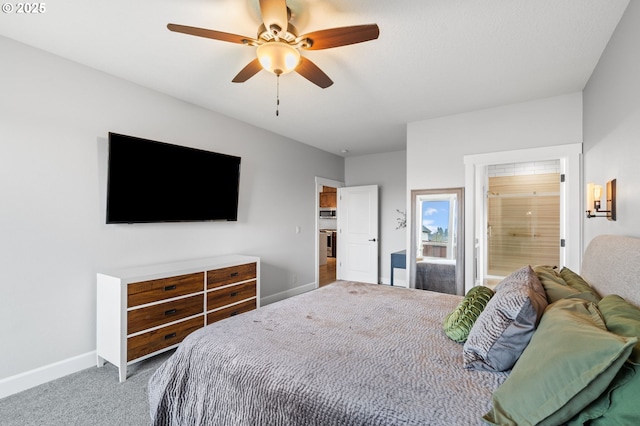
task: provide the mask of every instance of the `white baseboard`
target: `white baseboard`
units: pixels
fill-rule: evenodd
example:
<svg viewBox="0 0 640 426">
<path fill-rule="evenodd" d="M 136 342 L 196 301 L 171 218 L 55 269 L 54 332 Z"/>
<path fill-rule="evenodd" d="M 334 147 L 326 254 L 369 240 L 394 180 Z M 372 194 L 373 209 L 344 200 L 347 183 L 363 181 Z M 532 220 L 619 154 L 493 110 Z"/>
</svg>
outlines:
<svg viewBox="0 0 640 426">
<path fill-rule="evenodd" d="M 82 370 L 96 365 L 96 351 L 92 351 L 87 353 L 83 354 L 26 372 L 0 380 L 0 399 L 48 382 Z M 316 288 L 315 283 L 310 283 L 288 290 L 261 298 L 261 306 L 267 305 L 300 294 L 307 292 Z"/>
<path fill-rule="evenodd" d="M 310 283 L 298 287 L 261 298 L 261 306 L 263 306 L 300 294 L 310 291 L 316 288 L 316 283 Z"/>
<path fill-rule="evenodd" d="M 45 383 L 96 365 L 96 352 L 92 351 L 71 358 L 41 367 L 0 380 L 0 399 Z"/>
</svg>

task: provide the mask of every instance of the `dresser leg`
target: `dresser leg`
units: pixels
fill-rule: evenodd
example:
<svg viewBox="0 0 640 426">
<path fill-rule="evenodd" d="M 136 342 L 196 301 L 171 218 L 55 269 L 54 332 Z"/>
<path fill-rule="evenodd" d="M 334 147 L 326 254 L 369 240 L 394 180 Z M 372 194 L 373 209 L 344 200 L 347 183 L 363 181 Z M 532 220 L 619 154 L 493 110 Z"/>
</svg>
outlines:
<svg viewBox="0 0 640 426">
<path fill-rule="evenodd" d="M 119 382 L 121 383 L 126 381 L 127 375 L 127 367 L 125 363 L 124 366 L 120 367 L 119 370 Z"/>
<path fill-rule="evenodd" d="M 96 356 L 96 360 L 97 366 L 98 368 L 103 367 L 106 361 L 106 360 L 98 355 Z"/>
</svg>

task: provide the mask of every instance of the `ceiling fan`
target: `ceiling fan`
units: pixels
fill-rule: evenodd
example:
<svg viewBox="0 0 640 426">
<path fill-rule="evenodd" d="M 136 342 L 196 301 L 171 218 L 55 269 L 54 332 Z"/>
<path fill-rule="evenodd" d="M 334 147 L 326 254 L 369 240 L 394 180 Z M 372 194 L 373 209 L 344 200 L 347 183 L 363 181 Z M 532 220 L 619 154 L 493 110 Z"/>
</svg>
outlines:
<svg viewBox="0 0 640 426">
<path fill-rule="evenodd" d="M 358 25 L 328 29 L 310 32 L 299 36 L 297 30 L 289 21 L 292 13 L 286 4 L 286 0 L 260 0 L 260 9 L 263 22 L 258 29 L 256 38 L 249 37 L 213 30 L 174 24 L 167 24 L 169 30 L 186 34 L 256 47 L 257 58 L 252 61 L 237 74 L 232 81 L 237 83 L 245 82 L 259 71 L 264 69 L 278 76 L 294 71 L 323 89 L 332 85 L 333 81 L 317 66 L 312 61 L 300 55 L 300 50 L 317 50 L 333 48 L 377 39 L 379 35 L 379 29 L 376 24 Z"/>
</svg>

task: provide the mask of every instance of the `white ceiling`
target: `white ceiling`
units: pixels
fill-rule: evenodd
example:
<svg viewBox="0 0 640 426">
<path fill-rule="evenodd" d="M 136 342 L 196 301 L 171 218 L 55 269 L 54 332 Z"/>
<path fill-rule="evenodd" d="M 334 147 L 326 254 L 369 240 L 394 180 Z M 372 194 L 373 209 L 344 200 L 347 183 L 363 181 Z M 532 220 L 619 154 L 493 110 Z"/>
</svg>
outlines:
<svg viewBox="0 0 640 426">
<path fill-rule="evenodd" d="M 171 32 L 165 27 L 169 22 L 255 37 L 260 20 L 258 0 L 59 0 L 45 3 L 46 11 L 39 15 L 0 13 L 0 34 L 141 85 L 339 155 L 344 148 L 354 155 L 405 150 L 407 122 L 579 91 L 583 89 L 630 0 L 286 0 L 293 13 L 291 21 L 301 33 L 342 26 L 377 23 L 380 28 L 379 40 L 332 49 L 302 52 L 334 80 L 333 86 L 323 90 L 294 73 L 280 77 L 280 115 L 276 118 L 276 77 L 263 70 L 243 84 L 230 83 L 233 77 L 255 57 L 255 48 Z"/>
</svg>

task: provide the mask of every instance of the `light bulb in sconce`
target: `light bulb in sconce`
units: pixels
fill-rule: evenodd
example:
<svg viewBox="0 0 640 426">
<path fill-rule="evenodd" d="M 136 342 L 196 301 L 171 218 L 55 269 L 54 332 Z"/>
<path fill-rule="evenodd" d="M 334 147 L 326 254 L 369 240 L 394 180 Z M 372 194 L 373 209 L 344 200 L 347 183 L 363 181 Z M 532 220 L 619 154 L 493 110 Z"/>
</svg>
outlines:
<svg viewBox="0 0 640 426">
<path fill-rule="evenodd" d="M 591 211 L 594 207 L 594 183 L 589 183 L 587 184 L 586 193 L 586 208 L 587 212 Z"/>
<path fill-rule="evenodd" d="M 593 205 L 598 209 L 599 209 L 601 204 L 602 192 L 603 187 L 600 185 L 594 185 L 593 188 L 593 196 L 595 204 Z"/>
</svg>

